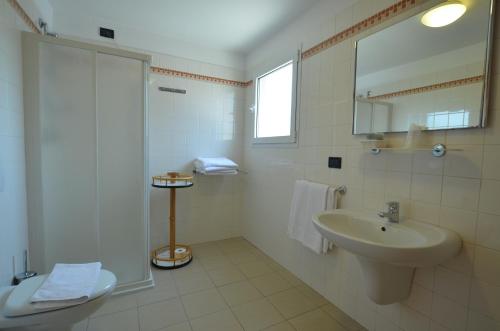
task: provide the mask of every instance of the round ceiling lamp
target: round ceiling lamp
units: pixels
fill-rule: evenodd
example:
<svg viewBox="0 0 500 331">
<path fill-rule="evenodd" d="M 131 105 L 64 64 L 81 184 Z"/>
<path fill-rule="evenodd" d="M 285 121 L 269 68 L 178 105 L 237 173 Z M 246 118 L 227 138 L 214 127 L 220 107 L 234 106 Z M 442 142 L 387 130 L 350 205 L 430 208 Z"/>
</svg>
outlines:
<svg viewBox="0 0 500 331">
<path fill-rule="evenodd" d="M 466 12 L 467 8 L 464 4 L 458 1 L 447 1 L 434 7 L 425 13 L 421 19 L 421 23 L 429 27 L 442 27 L 450 24 L 454 22 L 460 18 Z"/>
</svg>

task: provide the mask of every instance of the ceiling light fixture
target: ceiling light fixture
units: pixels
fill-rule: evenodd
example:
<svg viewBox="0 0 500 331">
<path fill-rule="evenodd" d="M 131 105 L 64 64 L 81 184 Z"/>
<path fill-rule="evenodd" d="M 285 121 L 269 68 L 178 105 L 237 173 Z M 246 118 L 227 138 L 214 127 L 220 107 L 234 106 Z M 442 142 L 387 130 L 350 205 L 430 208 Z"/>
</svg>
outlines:
<svg viewBox="0 0 500 331">
<path fill-rule="evenodd" d="M 427 26 L 432 27 L 442 27 L 450 24 L 454 22 L 460 18 L 466 12 L 467 8 L 464 4 L 459 1 L 447 1 L 435 7 L 434 7 L 425 13 L 421 19 L 421 23 Z"/>
</svg>

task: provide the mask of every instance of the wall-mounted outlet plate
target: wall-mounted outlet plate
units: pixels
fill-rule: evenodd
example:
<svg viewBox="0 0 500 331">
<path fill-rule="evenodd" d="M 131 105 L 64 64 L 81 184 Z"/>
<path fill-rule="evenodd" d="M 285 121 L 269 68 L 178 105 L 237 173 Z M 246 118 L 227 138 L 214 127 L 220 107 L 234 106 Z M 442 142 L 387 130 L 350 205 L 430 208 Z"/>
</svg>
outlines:
<svg viewBox="0 0 500 331">
<path fill-rule="evenodd" d="M 337 169 L 341 169 L 342 165 L 342 158 L 340 157 L 329 157 L 328 160 L 328 167 L 331 168 Z"/>
</svg>

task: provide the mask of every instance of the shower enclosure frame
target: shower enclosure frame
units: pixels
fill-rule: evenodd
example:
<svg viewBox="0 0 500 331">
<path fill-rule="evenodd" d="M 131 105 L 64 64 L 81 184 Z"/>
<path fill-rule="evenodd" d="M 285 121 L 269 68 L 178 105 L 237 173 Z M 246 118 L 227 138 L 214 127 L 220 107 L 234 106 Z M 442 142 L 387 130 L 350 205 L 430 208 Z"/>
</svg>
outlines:
<svg viewBox="0 0 500 331">
<path fill-rule="evenodd" d="M 45 262 L 44 252 L 40 252 L 39 247 L 44 248 L 43 227 L 43 222 L 37 222 L 43 212 L 41 168 L 42 149 L 40 140 L 42 135 L 41 120 L 40 72 L 39 55 L 41 43 L 45 43 L 86 50 L 94 53 L 93 67 L 94 88 L 96 92 L 95 97 L 96 126 L 98 126 L 98 103 L 97 90 L 98 86 L 97 65 L 98 54 L 109 55 L 142 61 L 143 78 L 142 76 L 144 88 L 142 93 L 143 105 L 143 144 L 142 148 L 143 158 L 143 208 L 144 244 L 141 249 L 144 257 L 142 266 L 144 275 L 143 279 L 118 285 L 114 293 L 118 294 L 135 291 L 152 287 L 154 283 L 151 271 L 149 257 L 149 179 L 149 130 L 148 91 L 149 71 L 151 60 L 150 55 L 109 47 L 78 41 L 56 38 L 23 31 L 22 36 L 23 56 L 24 110 L 26 169 L 27 206 L 28 228 L 31 267 L 40 270 Z M 98 146 L 96 146 L 96 161 L 99 162 L 99 156 Z M 98 166 L 96 165 L 96 183 L 99 179 Z M 96 144 L 98 141 L 98 132 L 96 128 Z M 99 203 L 96 208 L 98 214 Z M 44 270 L 41 272 L 48 272 L 51 270 Z"/>
</svg>

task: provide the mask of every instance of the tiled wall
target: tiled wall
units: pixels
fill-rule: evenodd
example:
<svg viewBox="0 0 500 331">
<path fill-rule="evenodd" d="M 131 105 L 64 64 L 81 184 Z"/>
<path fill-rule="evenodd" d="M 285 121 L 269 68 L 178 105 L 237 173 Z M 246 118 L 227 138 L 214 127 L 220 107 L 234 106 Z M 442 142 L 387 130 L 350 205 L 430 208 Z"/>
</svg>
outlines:
<svg viewBox="0 0 500 331">
<path fill-rule="evenodd" d="M 299 114 L 299 142 L 297 146 L 253 146 L 251 142 L 253 120 L 250 111 L 246 112 L 244 159 L 249 174 L 244 177 L 243 232 L 244 236 L 281 263 L 369 329 L 386 331 L 397 330 L 413 331 L 460 330 L 477 331 L 500 330 L 500 89 L 499 70 L 494 70 L 493 86 L 488 128 L 429 133 L 428 143 L 441 142 L 452 148 L 461 148 L 463 152 L 450 152 L 443 158 L 433 158 L 428 151 L 408 152 L 383 152 L 375 157 L 362 149 L 359 140 L 364 138 L 351 136 L 353 73 L 354 56 L 353 47 L 354 38 L 350 38 L 305 60 L 302 65 L 302 73 Z M 352 255 L 338 248 L 326 256 L 318 256 L 288 238 L 286 232 L 294 181 L 300 178 L 334 185 L 347 184 L 348 192 L 342 201 L 342 207 L 362 209 L 373 212 L 384 208 L 384 203 L 389 200 L 400 200 L 404 216 L 455 230 L 462 236 L 465 245 L 459 256 L 440 266 L 417 270 L 410 298 L 404 302 L 387 306 L 378 306 L 369 300 L 364 292 L 359 265 Z M 279 50 L 301 42 L 308 46 L 329 28 L 331 35 L 381 9 L 376 6 L 388 5 L 387 1 L 360 0 L 330 19 L 320 20 L 310 16 L 306 25 L 301 19 L 247 57 L 248 80 L 286 55 Z M 327 169 L 327 156 L 343 156 L 343 169 Z M 395 133 L 389 137 L 393 144 L 404 144 L 405 135 Z M 301 24 L 318 33 L 304 35 L 296 34 Z M 247 92 L 247 108 L 254 103 L 254 90 L 250 87 Z M 499 58 L 500 39 L 496 39 L 495 59 Z"/>
<path fill-rule="evenodd" d="M 22 86 L 21 47 L 20 29 L 23 25 L 6 1 L 0 1 L 0 286 L 10 285 L 13 275 L 13 256 L 16 261 L 16 272 L 22 272 L 23 250 L 27 248 L 27 229 L 26 206 L 25 173 L 24 138 Z"/>
<path fill-rule="evenodd" d="M 163 173 L 170 170 L 192 171 L 192 161 L 199 156 L 226 156 L 241 164 L 242 158 L 243 126 L 243 108 L 245 101 L 245 88 L 151 73 L 150 78 L 149 94 L 150 98 L 150 175 Z M 226 238 L 239 235 L 240 205 L 240 180 L 242 175 L 232 176 L 208 176 L 196 175 L 194 187 L 178 190 L 177 207 L 177 233 L 179 242 L 193 243 Z M 153 65 L 182 71 L 193 72 L 235 80 L 242 80 L 244 74 L 236 70 L 164 55 L 153 54 Z M 168 225 L 168 191 L 159 189 L 151 189 L 150 225 L 151 229 L 151 246 L 156 247 L 167 243 Z M 187 90 L 186 94 L 178 94 L 158 91 L 159 86 Z"/>
</svg>

